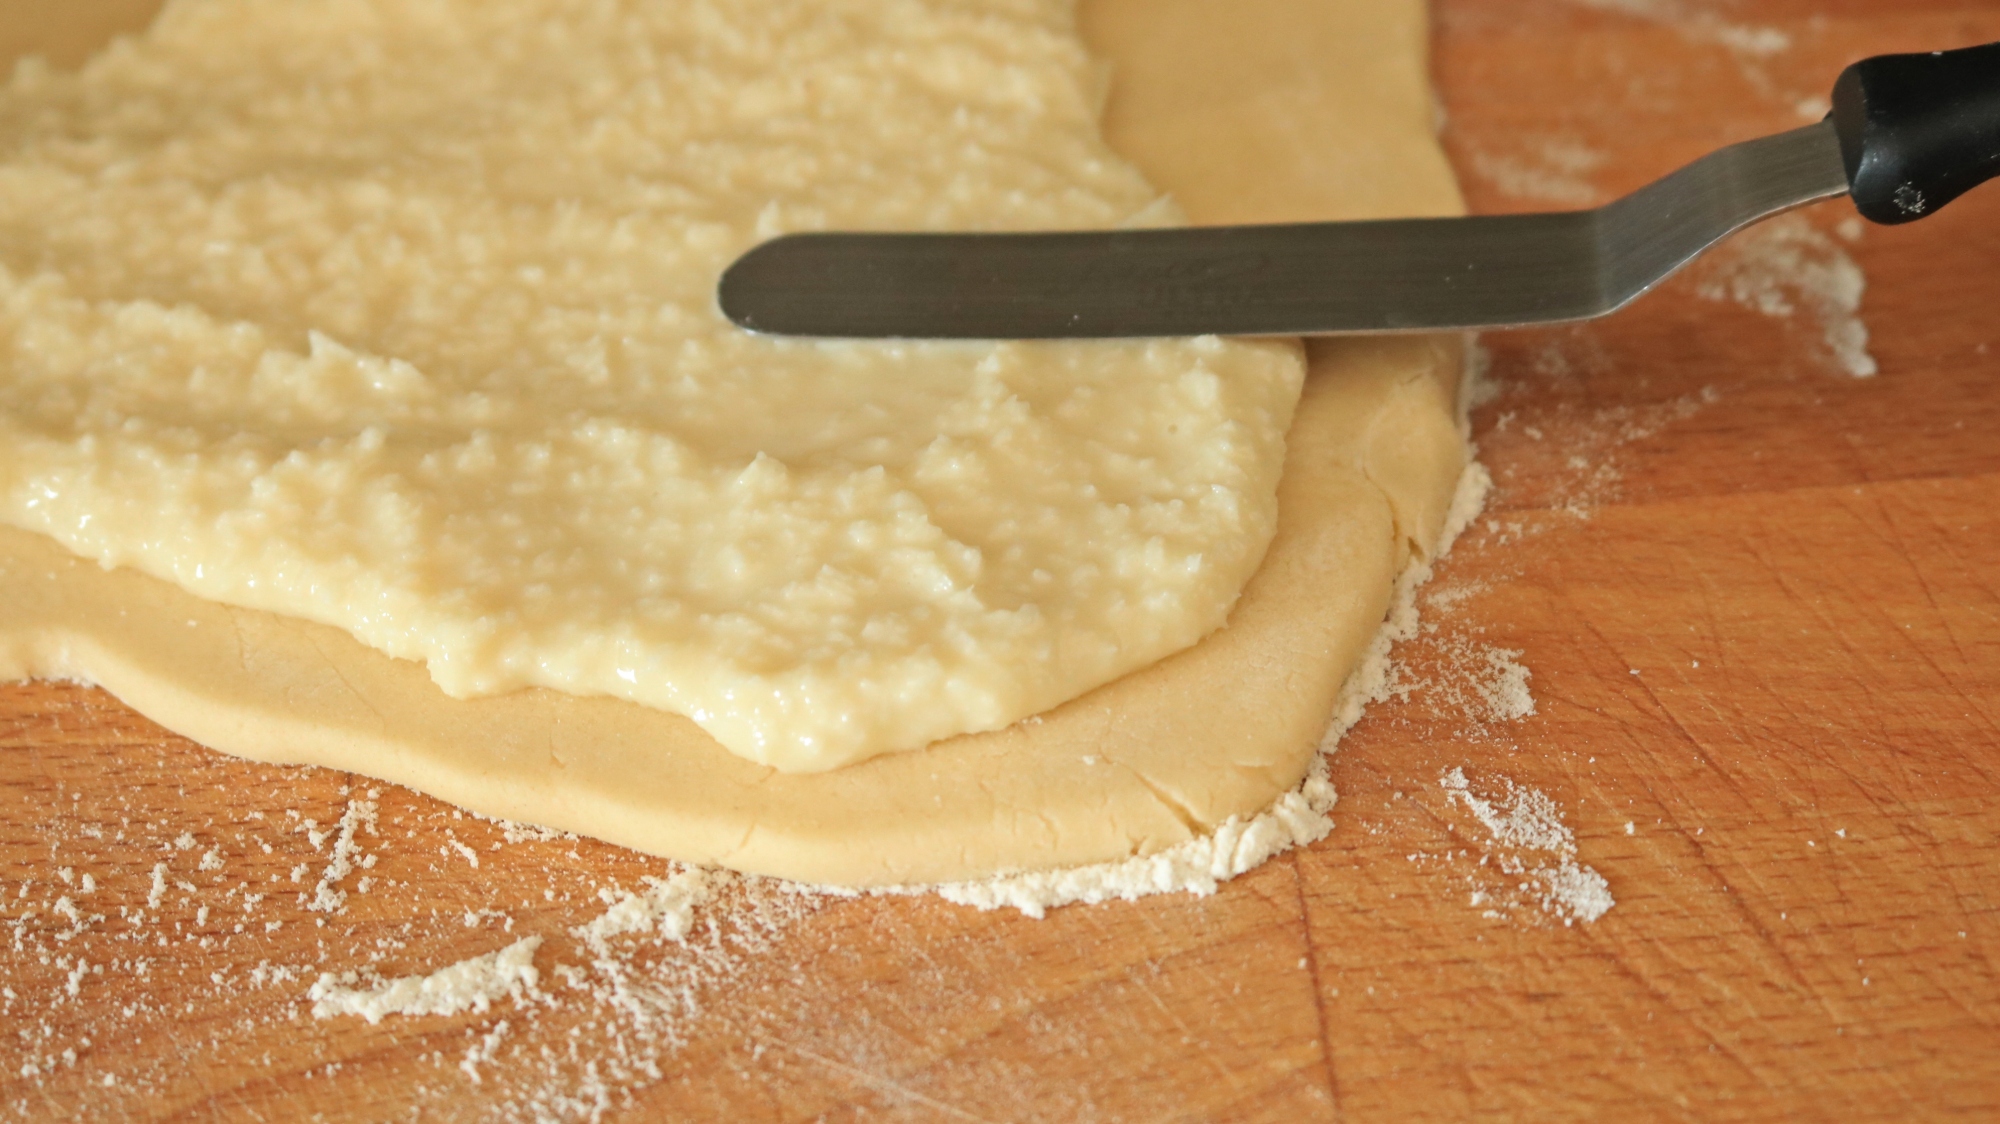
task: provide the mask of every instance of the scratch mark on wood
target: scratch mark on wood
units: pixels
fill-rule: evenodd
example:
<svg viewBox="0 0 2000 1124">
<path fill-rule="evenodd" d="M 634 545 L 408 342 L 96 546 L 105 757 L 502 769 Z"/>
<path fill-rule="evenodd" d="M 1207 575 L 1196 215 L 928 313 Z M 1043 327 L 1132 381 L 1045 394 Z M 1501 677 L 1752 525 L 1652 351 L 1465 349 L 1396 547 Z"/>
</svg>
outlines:
<svg viewBox="0 0 2000 1124">
<path fill-rule="evenodd" d="M 800 1056 L 841 1073 L 877 1091 L 937 1110 L 950 1118 L 986 1124 L 1000 1123 L 975 1114 L 912 1089 L 891 1078 L 878 1075 L 779 1038 L 770 1038 L 769 1041 Z"/>
<path fill-rule="evenodd" d="M 1293 879 L 1303 940 L 1305 948 L 1310 987 L 1318 1023 L 1318 1039 L 1325 1080 L 1335 1119 L 1342 1119 L 1340 1090 L 1334 1060 L 1331 1053 L 1329 1017 L 1325 1005 L 1316 947 L 1313 942 L 1310 914 L 1303 888 L 1303 875 L 1299 868 L 1298 851 L 1286 855 Z"/>
</svg>

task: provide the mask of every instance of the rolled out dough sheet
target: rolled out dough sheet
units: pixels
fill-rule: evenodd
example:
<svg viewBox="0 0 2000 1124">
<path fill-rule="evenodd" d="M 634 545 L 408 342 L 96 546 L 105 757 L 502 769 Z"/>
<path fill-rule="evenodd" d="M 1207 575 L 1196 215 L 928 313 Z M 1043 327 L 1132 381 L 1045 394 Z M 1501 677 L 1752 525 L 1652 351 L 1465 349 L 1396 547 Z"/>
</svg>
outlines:
<svg viewBox="0 0 2000 1124">
<path fill-rule="evenodd" d="M 78 560 L 44 537 L 0 528 L 0 680 L 63 676 L 95 682 L 166 727 L 220 751 L 258 760 L 328 766 L 411 786 L 483 814 L 563 828 L 671 858 L 818 883 L 859 886 L 968 880 L 1004 872 L 1094 863 L 1159 851 L 1261 810 L 1305 776 L 1340 691 L 1381 626 L 1399 572 L 1434 549 L 1467 455 L 1455 408 L 1464 350 L 1456 336 L 1315 342 L 1306 393 L 1290 437 L 1277 538 L 1224 629 L 1191 649 L 1007 730 L 963 737 L 824 774 L 785 775 L 729 754 L 689 720 L 624 702 L 533 691 L 470 701 L 445 697 L 419 665 L 387 658 L 330 627 L 204 602 L 155 579 Z M 1115 75 L 1106 121 L 1109 140 L 1202 223 L 1462 213 L 1454 181 L 1433 136 L 1423 0 L 1085 0 L 1081 24 Z"/>
</svg>

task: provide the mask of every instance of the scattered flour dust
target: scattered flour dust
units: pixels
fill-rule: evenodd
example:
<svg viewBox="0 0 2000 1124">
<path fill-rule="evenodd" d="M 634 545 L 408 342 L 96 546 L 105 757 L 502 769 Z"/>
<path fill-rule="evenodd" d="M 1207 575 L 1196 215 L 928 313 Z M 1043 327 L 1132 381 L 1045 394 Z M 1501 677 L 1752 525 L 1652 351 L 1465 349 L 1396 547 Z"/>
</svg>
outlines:
<svg viewBox="0 0 2000 1124">
<path fill-rule="evenodd" d="M 1521 650 L 1507 649 L 1461 637 L 1433 639 L 1428 645 L 1440 663 L 1437 672 L 1419 677 L 1407 660 L 1394 666 L 1388 693 L 1401 698 L 1420 692 L 1441 709 L 1447 709 L 1476 724 L 1516 721 L 1536 714 L 1536 706 L 1529 684 L 1533 673 L 1519 661 Z"/>
<path fill-rule="evenodd" d="M 332 834 L 333 846 L 329 861 L 306 907 L 314 912 L 333 913 L 344 909 L 348 893 L 338 887 L 341 882 L 358 867 L 372 866 L 372 862 L 364 855 L 358 842 L 358 835 L 364 828 L 372 833 L 376 831 L 379 790 L 370 790 L 368 800 L 350 800 Z M 308 820 L 302 824 L 314 849 L 319 849 L 330 834 L 320 830 L 314 821 Z"/>
<path fill-rule="evenodd" d="M 683 940 L 692 928 L 695 910 L 712 896 L 715 877 L 707 870 L 693 869 L 664 880 L 648 876 L 642 879 L 645 889 L 641 892 L 600 890 L 600 898 L 611 907 L 591 922 L 571 931 L 599 958 L 611 957 L 610 938 L 656 929 L 662 938 L 675 942 Z"/>
<path fill-rule="evenodd" d="M 785 932 L 822 905 L 825 897 L 778 881 L 701 868 L 682 868 L 667 878 L 643 877 L 640 890 L 600 889 L 605 911 L 569 932 L 581 962 L 569 962 L 560 950 L 546 974 L 534 962 L 550 953 L 544 938 L 535 935 L 423 974 L 382 980 L 361 972 L 323 973 L 307 992 L 316 1019 L 356 1016 L 375 1024 L 388 1016 L 449 1016 L 486 1013 L 503 1000 L 514 1004 L 510 1017 L 467 1029 L 469 1043 L 455 1063 L 466 1081 L 483 1087 L 480 1112 L 491 1119 L 598 1120 L 668 1076 L 663 1063 L 689 1041 L 711 998 L 739 982 L 753 963 L 774 951 Z M 553 1038 L 565 1048 L 550 1049 L 550 1034 L 533 1035 L 535 1024 L 553 1016 L 571 1027 Z M 454 1097 L 449 1086 L 424 1085 L 428 1095 Z M 443 1067 L 453 1059 L 438 1051 L 421 1059 Z"/>
<path fill-rule="evenodd" d="M 483 1013 L 498 999 L 533 993 L 540 978 L 532 959 L 543 938 L 528 936 L 498 951 L 460 961 L 425 975 L 382 980 L 363 984 L 356 972 L 322 974 L 308 991 L 316 1018 L 355 1014 L 376 1025 L 388 1014 L 453 1016 L 469 1011 Z"/>
<path fill-rule="evenodd" d="M 1618 454 L 1622 448 L 1648 439 L 1722 400 L 1722 394 L 1712 386 L 1656 404 L 1584 408 L 1565 402 L 1541 411 L 1537 424 L 1522 423 L 1513 412 L 1503 412 L 1494 423 L 1493 434 L 1523 438 L 1549 451 L 1536 458 L 1516 458 L 1519 463 L 1503 471 L 1505 484 L 1540 492 L 1539 505 L 1574 520 L 1590 520 L 1596 509 L 1621 497 L 1624 475 Z M 1585 331 L 1549 340 L 1532 359 L 1536 373 L 1554 379 L 1567 378 L 1577 366 L 1592 370 L 1607 359 L 1595 354 L 1601 347 Z M 1502 544 L 1546 530 L 1548 526 L 1495 518 L 1485 521 L 1485 529 Z"/>
<path fill-rule="evenodd" d="M 1874 376 L 1880 368 L 1868 349 L 1870 335 L 1858 312 L 1867 286 L 1863 270 L 1836 240 L 1800 216 L 1790 214 L 1744 231 L 1714 255 L 1698 291 L 1705 299 L 1733 302 L 1772 318 L 1790 319 L 1803 311 L 1819 323 L 1825 347 L 1840 370 L 1857 378 Z"/>
<path fill-rule="evenodd" d="M 1569 0 L 1578 6 L 1672 28 L 1691 42 L 1719 46 L 1728 51 L 1744 80 L 1760 95 L 1790 107 L 1802 120 L 1817 121 L 1829 110 L 1828 100 L 1822 93 L 1788 88 L 1773 77 L 1764 65 L 1793 48 L 1794 38 L 1782 28 L 1731 22 L 1710 9 L 1719 5 L 1698 0 Z"/>
<path fill-rule="evenodd" d="M 1560 138 L 1543 138 L 1506 152 L 1475 150 L 1470 153 L 1471 170 L 1505 196 L 1519 200 L 1577 208 L 1594 206 L 1604 201 L 1602 194 L 1588 177 L 1607 162 L 1607 156 L 1576 141 Z"/>
<path fill-rule="evenodd" d="M 1692 0 L 1570 0 L 1578 6 L 1675 27 L 1696 41 L 1714 43 L 1745 59 L 1768 59 L 1789 50 L 1793 44 L 1792 37 L 1780 28 L 1743 24 L 1727 21 Z"/>
<path fill-rule="evenodd" d="M 1470 901 L 1490 918 L 1503 919 L 1522 906 L 1531 906 L 1569 926 L 1580 920 L 1589 923 L 1599 919 L 1615 905 L 1606 880 L 1590 867 L 1578 863 L 1576 842 L 1554 801 L 1540 790 L 1519 786 L 1510 779 L 1500 778 L 1498 790 L 1483 795 L 1475 790 L 1462 768 L 1453 768 L 1439 779 L 1448 801 L 1469 811 L 1488 837 L 1478 870 L 1492 872 L 1492 884 L 1482 885 L 1476 874 Z"/>
</svg>

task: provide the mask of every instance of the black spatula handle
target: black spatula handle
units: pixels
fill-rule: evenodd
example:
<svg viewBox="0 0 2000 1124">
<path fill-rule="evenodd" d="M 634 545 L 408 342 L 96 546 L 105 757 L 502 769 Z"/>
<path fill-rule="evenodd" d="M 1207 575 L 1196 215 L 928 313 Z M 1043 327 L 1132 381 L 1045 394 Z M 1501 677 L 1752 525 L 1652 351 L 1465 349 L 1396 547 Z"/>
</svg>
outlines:
<svg viewBox="0 0 2000 1124">
<path fill-rule="evenodd" d="M 2000 43 L 1936 53 L 1878 56 L 1845 69 L 1835 88 L 1832 113 L 1855 203 L 1863 216 L 1879 224 L 1903 224 L 1929 215 L 1972 188 L 2000 174 Z"/>
</svg>

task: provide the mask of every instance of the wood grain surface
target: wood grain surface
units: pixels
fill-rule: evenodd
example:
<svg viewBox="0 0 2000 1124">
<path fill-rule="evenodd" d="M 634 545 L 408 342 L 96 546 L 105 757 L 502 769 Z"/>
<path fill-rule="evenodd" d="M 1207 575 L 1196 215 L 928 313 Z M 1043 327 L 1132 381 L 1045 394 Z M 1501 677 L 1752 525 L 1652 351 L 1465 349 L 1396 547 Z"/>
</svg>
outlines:
<svg viewBox="0 0 2000 1124">
<path fill-rule="evenodd" d="M 1205 897 L 1061 910 L 1040 921 L 913 898 L 739 903 L 701 940 L 634 959 L 628 1009 L 612 1009 L 547 973 L 582 956 L 568 930 L 600 912 L 599 887 L 630 886 L 666 865 L 586 841 L 505 841 L 503 829 L 393 787 L 356 840 L 374 860 L 338 915 L 304 908 L 332 844 L 311 839 L 367 794 L 359 777 L 241 764 L 171 737 L 96 691 L 44 683 L 0 690 L 0 1119 L 63 1119 L 1398 1120 L 1485 1117 L 1900 1120 L 2000 1114 L 2000 879 L 2000 348 L 2000 186 L 1908 229 L 1844 231 L 1842 202 L 1807 210 L 1787 234 L 1792 278 L 1862 269 L 1874 379 L 1844 374 L 1825 339 L 1839 312 L 1797 286 L 1758 289 L 1755 245 L 1729 248 L 1612 321 L 1487 338 L 1498 396 L 1475 413 L 1478 442 L 1499 486 L 1487 514 L 1440 569 L 1425 609 L 1431 629 L 1404 648 L 1406 694 L 1373 710 L 1335 755 L 1336 832 Z M 1543 209 L 1607 199 L 1718 145 L 1816 117 L 1837 69 L 1862 55 L 2000 40 L 2000 5 L 1968 0 L 1437 0 L 1436 65 L 1449 147 L 1476 211 Z M 318 971 L 418 973 L 537 934 L 551 1001 L 444 1018 L 313 1019 L 304 991 Z M 1597 922 L 1563 924 L 1442 777 L 1457 768 L 1484 797 L 1533 789 L 1549 796 L 1618 903 Z M 1511 661 L 1531 669 L 1535 714 L 1502 722 L 1465 686 Z"/>
</svg>

